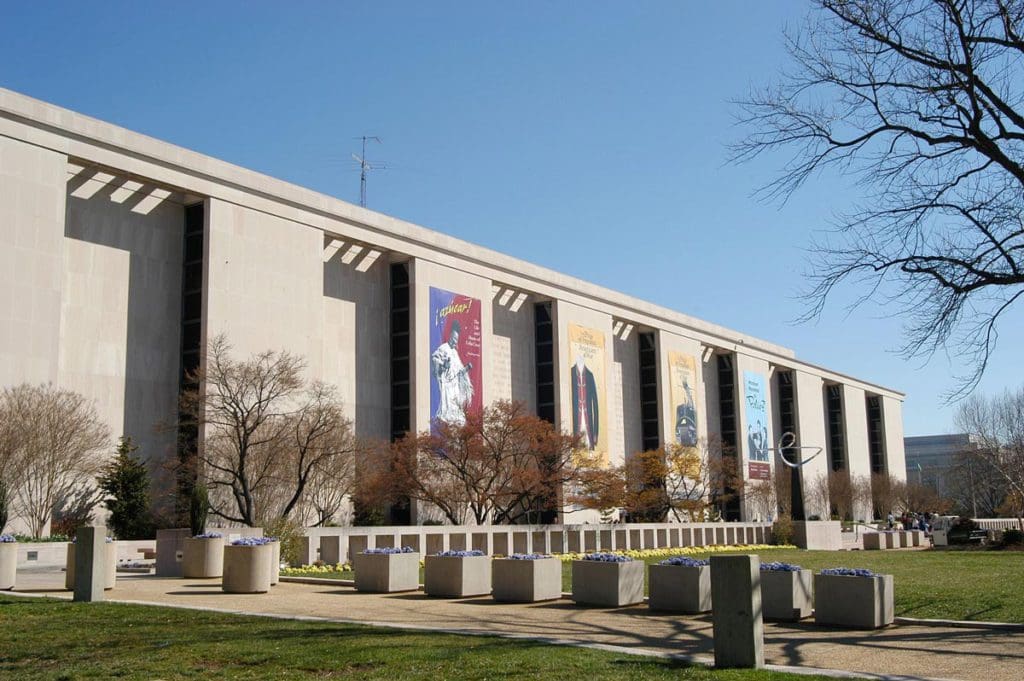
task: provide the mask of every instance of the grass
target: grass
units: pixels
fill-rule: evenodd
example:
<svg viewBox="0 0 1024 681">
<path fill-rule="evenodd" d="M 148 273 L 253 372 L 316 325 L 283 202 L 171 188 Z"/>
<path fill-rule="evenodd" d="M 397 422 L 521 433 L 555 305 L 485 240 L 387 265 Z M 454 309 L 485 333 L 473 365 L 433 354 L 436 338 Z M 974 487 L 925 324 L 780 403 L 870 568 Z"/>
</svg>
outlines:
<svg viewBox="0 0 1024 681">
<path fill-rule="evenodd" d="M 1024 623 L 1024 599 L 1020 598 L 1020 578 L 1024 573 L 1024 552 L 978 551 L 825 551 L 773 550 L 762 555 L 763 560 L 790 562 L 815 571 L 830 567 L 847 567 L 868 568 L 875 572 L 893 574 L 895 579 L 895 609 L 898 616 L 910 617 Z M 571 565 L 563 565 L 563 591 L 571 591 Z M 330 576 L 341 579 L 354 579 L 351 570 L 315 576 Z M 647 563 L 656 563 L 660 559 L 647 559 Z"/>
<path fill-rule="evenodd" d="M 0 596 L 0 678 L 13 680 L 62 681 L 76 679 L 268 679 L 458 679 L 462 681 L 503 677 L 529 679 L 680 679 L 694 681 L 800 681 L 823 678 L 750 670 L 714 670 L 673 661 L 497 638 L 424 633 L 340 624 L 303 622 L 156 607 L 105 603 L 83 604 L 47 599 Z"/>
</svg>

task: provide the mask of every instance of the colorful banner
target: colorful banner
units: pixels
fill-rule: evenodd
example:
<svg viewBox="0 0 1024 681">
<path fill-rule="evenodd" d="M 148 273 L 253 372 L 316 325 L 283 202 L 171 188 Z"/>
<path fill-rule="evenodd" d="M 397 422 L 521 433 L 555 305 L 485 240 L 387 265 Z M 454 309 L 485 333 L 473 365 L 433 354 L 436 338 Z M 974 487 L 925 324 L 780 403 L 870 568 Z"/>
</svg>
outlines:
<svg viewBox="0 0 1024 681">
<path fill-rule="evenodd" d="M 431 422 L 442 420 L 450 423 L 464 424 L 466 413 L 482 410 L 482 343 L 481 304 L 478 299 L 430 287 L 430 408 Z"/>
<path fill-rule="evenodd" d="M 572 363 L 569 374 L 571 400 L 570 405 L 573 434 L 581 436 L 582 447 L 599 455 L 602 464 L 608 465 L 608 442 L 605 389 L 605 337 L 603 332 L 569 323 L 568 328 L 568 343 L 569 359 Z"/>
<path fill-rule="evenodd" d="M 696 374 L 695 369 L 696 361 L 693 356 L 670 350 L 668 354 L 669 370 L 669 389 L 674 425 L 674 443 L 691 448 L 697 445 L 698 438 L 697 429 L 697 416 L 698 408 L 695 388 Z"/>
<path fill-rule="evenodd" d="M 744 371 L 744 408 L 746 427 L 747 459 L 751 462 L 749 467 L 750 479 L 767 479 L 770 475 L 768 429 L 766 391 L 766 384 L 765 377 L 758 372 Z M 762 462 L 757 464 L 752 462 Z"/>
</svg>

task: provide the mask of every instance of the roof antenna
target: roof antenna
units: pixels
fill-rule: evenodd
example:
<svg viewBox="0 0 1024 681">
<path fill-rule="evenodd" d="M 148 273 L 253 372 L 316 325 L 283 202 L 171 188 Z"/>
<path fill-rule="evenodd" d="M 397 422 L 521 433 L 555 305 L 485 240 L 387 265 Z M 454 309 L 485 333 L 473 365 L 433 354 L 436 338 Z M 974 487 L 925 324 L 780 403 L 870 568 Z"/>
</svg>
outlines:
<svg viewBox="0 0 1024 681">
<path fill-rule="evenodd" d="M 383 170 L 388 167 L 382 164 L 372 165 L 366 159 L 366 145 L 368 140 L 374 141 L 379 144 L 383 141 L 377 136 L 367 136 L 365 135 L 360 138 L 362 142 L 362 155 L 352 154 L 353 159 L 360 164 L 360 206 L 366 208 L 366 190 L 367 172 L 374 170 Z"/>
</svg>

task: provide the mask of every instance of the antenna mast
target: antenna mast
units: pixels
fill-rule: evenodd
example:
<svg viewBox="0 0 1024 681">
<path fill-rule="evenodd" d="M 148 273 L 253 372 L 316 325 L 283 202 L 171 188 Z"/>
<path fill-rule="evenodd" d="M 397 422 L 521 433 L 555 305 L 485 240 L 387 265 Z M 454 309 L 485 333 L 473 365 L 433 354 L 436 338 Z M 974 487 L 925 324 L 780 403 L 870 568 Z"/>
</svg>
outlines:
<svg viewBox="0 0 1024 681">
<path fill-rule="evenodd" d="M 366 159 L 366 144 L 369 139 L 379 144 L 383 142 L 378 136 L 367 136 L 365 135 L 360 138 L 362 143 L 362 155 L 352 154 L 353 159 L 359 163 L 360 171 L 360 206 L 366 208 L 366 184 L 368 171 L 386 169 L 386 166 L 380 165 L 375 166 L 369 163 Z"/>
</svg>

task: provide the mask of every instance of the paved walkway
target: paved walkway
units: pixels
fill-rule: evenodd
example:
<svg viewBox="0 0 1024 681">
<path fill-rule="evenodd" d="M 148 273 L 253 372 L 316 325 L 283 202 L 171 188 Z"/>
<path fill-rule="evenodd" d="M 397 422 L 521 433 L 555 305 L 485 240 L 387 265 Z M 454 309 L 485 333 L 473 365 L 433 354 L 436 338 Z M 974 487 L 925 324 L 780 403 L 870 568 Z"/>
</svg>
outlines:
<svg viewBox="0 0 1024 681">
<path fill-rule="evenodd" d="M 217 609 L 222 611 L 327 618 L 341 621 L 479 633 L 495 633 L 642 649 L 660 654 L 678 654 L 709 662 L 713 654 L 710 617 L 689 617 L 652 613 L 645 605 L 618 609 L 581 608 L 566 600 L 530 605 L 496 604 L 490 597 L 453 600 L 430 598 L 420 592 L 388 595 L 361 594 L 349 586 L 281 583 L 265 595 L 234 595 L 222 593 L 219 580 L 191 580 L 119 575 L 117 588 L 107 594 L 110 600 Z M 831 630 L 808 623 L 793 625 L 765 624 L 765 653 L 768 664 L 851 671 L 861 673 L 972 681 L 1018 681 L 1024 677 L 1024 631 L 900 625 L 876 631 Z M 68 598 L 61 572 L 18 573 L 17 591 Z"/>
</svg>

